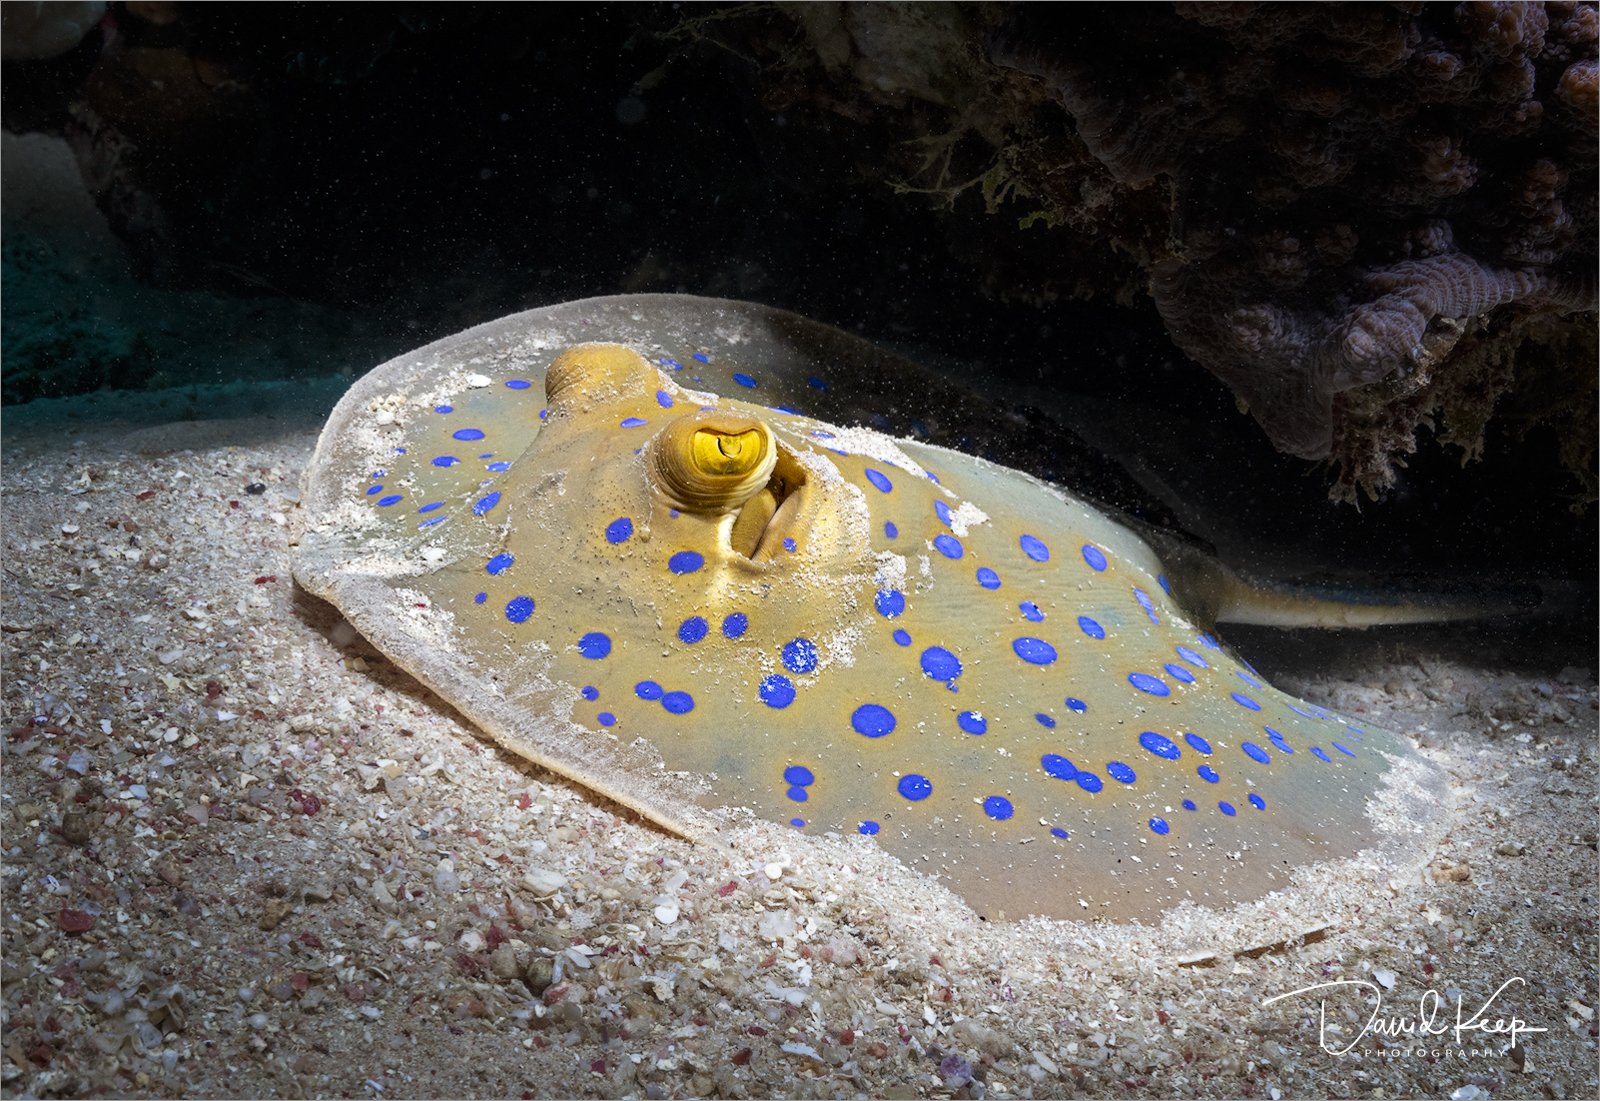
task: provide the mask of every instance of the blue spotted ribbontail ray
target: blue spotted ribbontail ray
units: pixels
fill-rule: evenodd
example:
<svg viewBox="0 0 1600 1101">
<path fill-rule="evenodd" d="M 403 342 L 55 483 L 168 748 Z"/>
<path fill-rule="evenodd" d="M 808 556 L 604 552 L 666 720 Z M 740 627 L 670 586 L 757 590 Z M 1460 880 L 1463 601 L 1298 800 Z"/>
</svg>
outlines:
<svg viewBox="0 0 1600 1101">
<path fill-rule="evenodd" d="M 945 883 L 983 915 L 1151 919 L 1184 902 L 1223 909 L 1286 886 L 1295 872 L 1406 843 L 1410 828 L 1440 813 L 1439 778 L 1404 739 L 1278 692 L 1228 652 L 1181 604 L 1184 587 L 1140 535 L 1058 486 L 955 450 L 856 426 L 920 396 L 942 409 L 946 435 L 989 413 L 864 342 L 764 307 L 673 296 L 634 296 L 566 304 L 490 323 L 388 363 L 359 381 L 331 415 L 309 472 L 295 577 L 334 604 L 377 647 L 507 747 L 690 838 L 704 839 L 742 809 L 809 833 L 858 834 Z"/>
</svg>

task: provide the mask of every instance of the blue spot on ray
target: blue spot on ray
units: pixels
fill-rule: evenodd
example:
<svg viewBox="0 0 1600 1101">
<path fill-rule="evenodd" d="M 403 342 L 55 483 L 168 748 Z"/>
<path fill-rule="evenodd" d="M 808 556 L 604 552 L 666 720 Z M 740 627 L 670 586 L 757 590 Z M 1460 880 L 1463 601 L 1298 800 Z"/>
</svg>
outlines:
<svg viewBox="0 0 1600 1101">
<path fill-rule="evenodd" d="M 785 677 L 780 674 L 774 674 L 765 678 L 758 687 L 758 695 L 762 702 L 771 708 L 780 709 L 788 707 L 795 699 L 796 693 L 792 683 Z"/>
<path fill-rule="evenodd" d="M 1138 741 L 1141 746 L 1155 756 L 1169 760 L 1178 760 L 1181 756 L 1181 750 L 1172 740 L 1161 734 L 1151 731 L 1145 731 L 1139 735 Z"/>
<path fill-rule="evenodd" d="M 697 571 L 704 565 L 704 557 L 696 551 L 683 550 L 673 554 L 668 562 L 668 570 L 675 574 L 685 574 Z"/>
<path fill-rule="evenodd" d="M 911 773 L 900 778 L 897 785 L 897 790 L 902 797 L 913 802 L 924 800 L 932 793 L 933 786 L 928 778 L 919 774 Z"/>
<path fill-rule="evenodd" d="M 796 638 L 782 647 L 781 658 L 784 665 L 791 673 L 802 674 L 812 672 L 818 665 L 818 653 L 815 644 L 808 638 Z"/>
<path fill-rule="evenodd" d="M 1136 587 L 1132 590 L 1137 600 L 1153 624 L 1159 624 L 1160 620 L 1155 611 L 1153 602 L 1150 596 L 1140 588 Z"/>
<path fill-rule="evenodd" d="M 896 618 L 905 611 L 906 603 L 904 595 L 898 591 L 890 590 L 877 592 L 875 599 L 875 605 L 877 612 L 885 618 L 890 619 Z"/>
<path fill-rule="evenodd" d="M 955 654 L 944 648 L 935 646 L 925 650 L 921 656 L 921 668 L 928 678 L 953 686 L 953 681 L 962 674 L 962 664 Z"/>
<path fill-rule="evenodd" d="M 1045 665 L 1053 663 L 1057 657 L 1055 648 L 1043 640 L 1031 637 L 1023 637 L 1013 640 L 1013 649 L 1019 658 L 1032 664 Z"/>
<path fill-rule="evenodd" d="M 891 733 L 897 725 L 896 717 L 886 707 L 869 702 L 856 708 L 851 717 L 852 728 L 858 733 L 869 738 L 879 738 Z"/>
<path fill-rule="evenodd" d="M 1135 672 L 1129 674 L 1127 679 L 1131 685 L 1140 691 L 1154 696 L 1163 697 L 1170 695 L 1170 688 L 1158 678 L 1141 672 Z"/>
<path fill-rule="evenodd" d="M 1070 781 L 1075 779 L 1078 771 L 1071 761 L 1065 757 L 1057 754 L 1046 754 L 1041 757 L 1041 766 L 1048 776 L 1061 780 Z"/>
</svg>

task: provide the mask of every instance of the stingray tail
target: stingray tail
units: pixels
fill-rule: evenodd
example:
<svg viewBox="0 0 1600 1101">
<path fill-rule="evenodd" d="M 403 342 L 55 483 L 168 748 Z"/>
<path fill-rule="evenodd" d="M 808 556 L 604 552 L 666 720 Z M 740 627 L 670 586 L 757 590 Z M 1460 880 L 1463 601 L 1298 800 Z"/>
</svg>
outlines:
<svg viewBox="0 0 1600 1101">
<path fill-rule="evenodd" d="M 1182 599 L 1191 610 L 1209 622 L 1292 628 L 1346 629 L 1565 614 L 1582 601 L 1580 586 L 1568 580 L 1515 584 L 1452 581 L 1444 584 L 1396 575 L 1375 584 L 1328 577 L 1264 580 L 1241 573 L 1191 544 L 1175 539 L 1160 539 L 1158 550 Z"/>
</svg>

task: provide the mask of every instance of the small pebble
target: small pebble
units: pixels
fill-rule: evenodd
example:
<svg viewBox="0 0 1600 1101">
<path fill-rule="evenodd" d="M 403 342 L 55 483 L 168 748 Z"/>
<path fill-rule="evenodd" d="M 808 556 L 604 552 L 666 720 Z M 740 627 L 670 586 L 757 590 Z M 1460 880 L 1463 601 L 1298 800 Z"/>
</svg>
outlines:
<svg viewBox="0 0 1600 1101">
<path fill-rule="evenodd" d="M 437 891 L 445 895 L 454 895 L 460 888 L 460 880 L 453 862 L 447 858 L 439 863 L 434 872 L 434 885 Z"/>
<path fill-rule="evenodd" d="M 82 811 L 68 811 L 63 816 L 61 830 L 63 838 L 73 845 L 85 845 L 94 835 L 96 824 L 95 817 Z"/>
<path fill-rule="evenodd" d="M 566 876 L 556 871 L 539 867 L 533 867 L 526 872 L 523 878 L 524 883 L 540 898 L 552 895 L 566 885 L 568 881 Z"/>
<path fill-rule="evenodd" d="M 549 957 L 535 956 L 528 964 L 523 976 L 524 982 L 533 994 L 542 995 L 552 984 L 554 973 L 554 963 Z"/>
<path fill-rule="evenodd" d="M 503 979 L 510 979 L 516 977 L 518 973 L 518 966 L 515 950 L 508 944 L 500 944 L 489 956 L 489 967 L 492 973 Z"/>
</svg>

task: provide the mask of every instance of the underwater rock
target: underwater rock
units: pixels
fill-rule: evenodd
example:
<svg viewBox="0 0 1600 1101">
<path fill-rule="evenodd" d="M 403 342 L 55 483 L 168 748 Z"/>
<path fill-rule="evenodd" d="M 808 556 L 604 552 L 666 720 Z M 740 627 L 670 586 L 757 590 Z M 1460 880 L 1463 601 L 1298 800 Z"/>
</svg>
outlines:
<svg viewBox="0 0 1600 1101">
<path fill-rule="evenodd" d="M 1149 293 L 1177 346 L 1224 381 L 1281 451 L 1338 465 L 1337 497 L 1392 484 L 1396 462 L 1441 409 L 1463 429 L 1448 432 L 1473 457 L 1495 402 L 1511 388 L 1541 389 L 1548 348 L 1568 348 L 1574 333 L 1593 330 L 1596 217 L 1596 16 L 1593 4 L 1316 5 L 1180 3 L 1125 10 L 947 6 L 937 19 L 880 5 L 777 6 L 704 33 L 747 42 L 791 128 L 799 117 L 837 133 L 840 115 L 881 139 L 862 143 L 863 168 L 944 203 L 978 190 L 990 212 L 1020 208 L 1023 234 L 987 233 L 965 241 L 997 294 L 1034 300 L 1088 293 Z M 1521 358 L 1529 370 L 1471 398 L 1450 376 L 1486 377 L 1480 362 Z M 1588 386 L 1546 417 L 1559 432 L 1582 435 L 1595 394 Z M 798 36 L 815 54 L 779 48 Z M 1572 471 L 1588 486 L 1594 479 L 1580 460 Z"/>
</svg>

